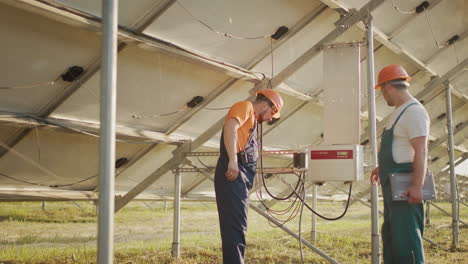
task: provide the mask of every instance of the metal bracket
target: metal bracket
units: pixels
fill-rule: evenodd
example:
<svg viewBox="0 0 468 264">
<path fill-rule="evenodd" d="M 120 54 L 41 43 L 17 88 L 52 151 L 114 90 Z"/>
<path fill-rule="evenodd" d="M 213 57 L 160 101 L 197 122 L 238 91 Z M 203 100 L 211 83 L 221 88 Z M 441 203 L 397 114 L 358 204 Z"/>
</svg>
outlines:
<svg viewBox="0 0 468 264">
<path fill-rule="evenodd" d="M 335 22 L 334 25 L 337 27 L 346 27 L 348 28 L 352 26 L 354 24 L 350 23 L 347 23 L 347 20 L 354 15 L 357 11 L 356 9 L 352 8 L 353 9 L 349 9 L 346 15 L 345 15 Z"/>
</svg>

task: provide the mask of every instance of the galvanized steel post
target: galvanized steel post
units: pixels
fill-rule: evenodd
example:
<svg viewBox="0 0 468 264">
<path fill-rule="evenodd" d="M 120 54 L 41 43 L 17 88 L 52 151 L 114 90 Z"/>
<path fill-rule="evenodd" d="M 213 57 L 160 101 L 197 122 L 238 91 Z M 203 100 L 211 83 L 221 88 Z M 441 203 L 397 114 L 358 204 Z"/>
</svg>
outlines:
<svg viewBox="0 0 468 264">
<path fill-rule="evenodd" d="M 316 224 L 317 217 L 315 213 L 312 213 L 312 219 L 311 236 L 311 240 L 312 242 L 316 242 L 317 239 Z M 318 185 L 314 184 L 312 186 L 312 209 L 316 210 L 317 208 L 317 186 Z"/>
<path fill-rule="evenodd" d="M 459 246 L 459 227 L 457 193 L 457 180 L 455 172 L 454 157 L 454 148 L 453 131 L 452 114 L 451 91 L 451 84 L 447 81 L 443 83 L 446 87 L 446 105 L 448 142 L 449 159 L 451 191 L 452 213 L 452 229 L 453 227 L 452 236 L 453 234 L 452 246 L 453 250 Z"/>
<path fill-rule="evenodd" d="M 102 0 L 103 20 L 102 48 L 101 95 L 100 120 L 101 124 L 100 151 L 99 197 L 98 208 L 98 251 L 97 262 L 100 264 L 109 264 L 113 263 L 113 250 L 114 194 L 115 162 L 115 129 L 116 107 L 117 43 L 117 27 L 118 1 L 114 0 Z"/>
<path fill-rule="evenodd" d="M 181 175 L 178 169 L 175 170 L 174 195 L 174 208 L 173 231 L 172 256 L 175 257 L 179 257 L 180 255 L 180 209 L 181 187 Z"/>
<path fill-rule="evenodd" d="M 366 23 L 367 29 L 367 58 L 368 66 L 367 64 L 368 72 L 368 104 L 369 138 L 371 145 L 371 168 L 377 168 L 377 147 L 376 124 L 376 119 L 375 92 L 374 88 L 375 84 L 374 75 L 374 61 L 373 30 L 372 17 L 369 12 Z M 379 240 L 380 240 L 378 219 L 379 215 L 378 204 L 378 188 L 377 184 L 371 184 L 371 229 L 372 263 L 376 264 L 380 263 L 380 255 Z"/>
</svg>

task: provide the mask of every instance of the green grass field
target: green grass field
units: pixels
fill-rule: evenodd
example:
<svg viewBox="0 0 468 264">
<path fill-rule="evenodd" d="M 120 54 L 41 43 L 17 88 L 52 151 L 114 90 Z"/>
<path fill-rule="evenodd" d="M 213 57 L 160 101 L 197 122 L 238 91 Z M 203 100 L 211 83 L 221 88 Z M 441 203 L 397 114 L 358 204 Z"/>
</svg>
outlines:
<svg viewBox="0 0 468 264">
<path fill-rule="evenodd" d="M 6 264 L 29 263 L 96 263 L 96 247 L 97 225 L 94 205 L 90 202 L 78 202 L 80 208 L 71 202 L 48 202 L 44 211 L 41 207 L 42 202 L 12 202 L 0 204 L 0 263 Z M 178 259 L 172 258 L 170 252 L 172 240 L 172 217 L 171 202 L 167 203 L 169 207 L 164 211 L 163 202 L 132 202 L 115 216 L 115 263 L 181 263 L 221 263 L 220 239 L 217 214 L 215 204 L 207 202 L 182 202 L 181 241 L 182 258 Z M 370 237 L 370 208 L 355 203 L 344 218 L 334 222 L 318 220 L 318 240 L 313 244 L 341 263 L 370 263 L 371 254 Z M 247 241 L 246 263 L 301 263 L 298 241 L 291 237 L 279 228 L 272 227 L 266 219 L 251 210 L 249 214 L 249 227 Z M 435 264 L 446 263 L 468 263 L 468 229 L 462 225 L 460 229 L 460 248 L 454 252 L 444 250 L 425 242 L 426 262 Z M 426 237 L 446 248 L 451 247 L 451 219 L 433 207 L 431 211 L 431 224 L 426 227 Z M 319 203 L 319 210 L 330 216 L 339 214 L 343 208 L 343 203 L 324 203 Z M 304 246 L 306 263 L 328 263 L 314 252 Z M 310 239 L 311 212 L 304 212 L 302 234 L 306 239 Z M 460 217 L 464 222 L 468 221 L 468 207 L 461 205 Z M 293 230 L 298 232 L 298 218 L 286 225 Z M 450 212 L 451 206 L 447 203 L 437 203 Z"/>
</svg>

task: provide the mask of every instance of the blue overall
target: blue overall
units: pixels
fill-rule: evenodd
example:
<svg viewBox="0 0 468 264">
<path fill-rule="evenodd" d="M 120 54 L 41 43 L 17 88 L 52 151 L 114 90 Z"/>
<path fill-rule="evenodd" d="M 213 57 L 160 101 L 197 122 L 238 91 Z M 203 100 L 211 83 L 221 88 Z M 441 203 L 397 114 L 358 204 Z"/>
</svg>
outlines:
<svg viewBox="0 0 468 264">
<path fill-rule="evenodd" d="M 413 172 L 413 163 L 396 163 L 393 158 L 393 153 L 392 148 L 394 137 L 394 130 L 395 126 L 405 111 L 412 105 L 417 103 L 412 103 L 405 108 L 400 114 L 390 129 L 384 129 L 382 136 L 379 157 L 379 176 L 382 187 L 384 202 L 384 221 L 382 227 L 383 250 L 384 264 L 403 264 L 424 263 L 424 253 L 422 239 L 424 228 L 424 213 L 422 204 L 410 204 L 406 201 L 392 201 L 389 174 L 395 172 Z"/>
<path fill-rule="evenodd" d="M 258 147 L 254 135 L 255 125 L 249 138 L 246 147 L 244 157 L 240 157 L 238 152 L 239 176 L 233 181 L 229 181 L 225 174 L 227 171 L 229 159 L 224 142 L 224 130 L 221 136 L 220 149 L 220 156 L 216 167 L 214 183 L 215 187 L 216 199 L 220 225 L 221 236 L 222 240 L 223 260 L 223 264 L 237 264 L 244 263 L 244 257 L 246 245 L 245 237 L 247 229 L 247 218 L 249 199 L 249 191 L 252 187 L 256 171 L 256 162 L 258 155 Z"/>
</svg>

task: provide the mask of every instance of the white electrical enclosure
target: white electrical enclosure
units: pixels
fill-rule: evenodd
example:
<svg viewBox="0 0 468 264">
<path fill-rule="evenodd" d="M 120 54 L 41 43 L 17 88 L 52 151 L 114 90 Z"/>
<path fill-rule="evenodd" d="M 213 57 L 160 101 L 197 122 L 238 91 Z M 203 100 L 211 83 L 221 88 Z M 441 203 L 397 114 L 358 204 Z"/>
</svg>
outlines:
<svg viewBox="0 0 468 264">
<path fill-rule="evenodd" d="M 347 144 L 359 144 L 361 139 L 360 119 L 361 103 L 361 83 L 360 54 L 360 48 L 358 44 L 348 46 L 338 45 L 339 46 L 333 48 L 329 47 L 324 49 L 324 84 L 324 96 L 323 121 L 324 145 Z"/>
<path fill-rule="evenodd" d="M 363 149 L 361 145 L 354 144 L 352 145 L 342 145 L 320 146 L 311 146 L 308 151 L 308 180 L 314 182 L 337 181 L 343 182 L 350 181 L 358 181 L 363 180 Z"/>
</svg>

